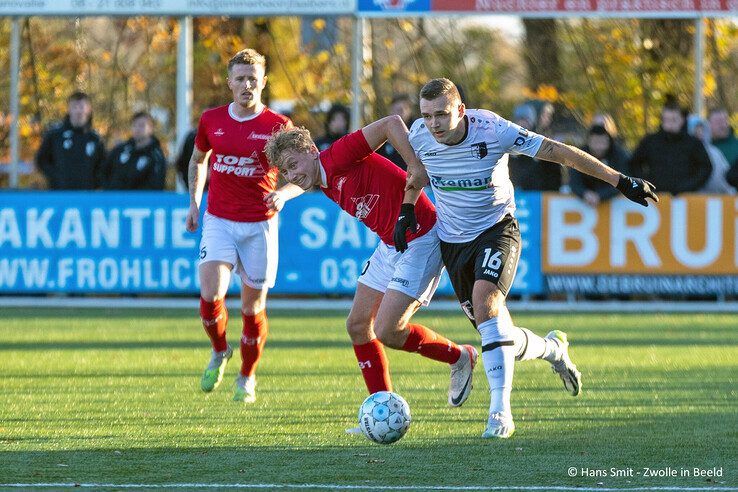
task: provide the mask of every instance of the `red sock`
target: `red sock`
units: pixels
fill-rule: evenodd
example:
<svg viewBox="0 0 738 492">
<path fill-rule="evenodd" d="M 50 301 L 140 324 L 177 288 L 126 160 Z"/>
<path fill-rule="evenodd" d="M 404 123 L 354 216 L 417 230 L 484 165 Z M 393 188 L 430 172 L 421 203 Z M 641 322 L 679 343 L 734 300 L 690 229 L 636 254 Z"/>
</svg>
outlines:
<svg viewBox="0 0 738 492">
<path fill-rule="evenodd" d="M 241 371 L 241 375 L 250 377 L 254 375 L 266 341 L 268 332 L 268 322 L 266 314 L 266 309 L 253 315 L 248 315 L 242 312 L 243 322 L 243 330 L 240 345 L 242 361 Z"/>
<path fill-rule="evenodd" d="M 368 390 L 370 394 L 380 391 L 392 391 L 392 386 L 389 373 L 389 366 L 382 343 L 377 338 L 367 343 L 353 346 L 360 368 Z"/>
<path fill-rule="evenodd" d="M 425 357 L 438 361 L 445 362 L 451 364 L 457 362 L 461 354 L 461 350 L 458 345 L 439 334 L 428 328 L 418 324 L 408 324 L 409 335 L 401 350 L 409 352 L 416 352 Z"/>
<path fill-rule="evenodd" d="M 200 302 L 200 315 L 204 328 L 211 340 L 213 350 L 220 352 L 226 350 L 228 346 L 226 339 L 226 329 L 228 318 L 228 313 L 223 299 L 218 299 L 213 302 L 208 302 L 201 297 Z"/>
</svg>

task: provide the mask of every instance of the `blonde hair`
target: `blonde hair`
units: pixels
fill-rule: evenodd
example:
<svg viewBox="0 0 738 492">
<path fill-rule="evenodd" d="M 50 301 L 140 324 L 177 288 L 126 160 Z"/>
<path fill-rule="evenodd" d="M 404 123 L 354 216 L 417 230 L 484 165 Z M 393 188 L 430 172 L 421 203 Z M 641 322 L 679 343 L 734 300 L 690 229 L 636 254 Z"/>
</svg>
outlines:
<svg viewBox="0 0 738 492">
<path fill-rule="evenodd" d="M 283 124 L 268 140 L 265 146 L 264 151 L 270 164 L 280 169 L 283 169 L 282 156 L 285 152 L 290 151 L 301 153 L 309 153 L 314 149 L 315 145 L 311 137 L 309 130 L 304 127 L 295 127 L 289 128 Z"/>
<path fill-rule="evenodd" d="M 423 86 L 420 92 L 420 98 L 428 100 L 428 101 L 433 100 L 443 95 L 449 95 L 453 101 L 461 102 L 461 97 L 457 87 L 452 81 L 446 78 L 437 78 L 429 81 Z"/>
<path fill-rule="evenodd" d="M 266 69 L 266 60 L 264 56 L 255 50 L 250 48 L 246 48 L 235 54 L 228 62 L 228 71 L 229 73 L 236 64 L 252 65 L 259 65 Z"/>
</svg>

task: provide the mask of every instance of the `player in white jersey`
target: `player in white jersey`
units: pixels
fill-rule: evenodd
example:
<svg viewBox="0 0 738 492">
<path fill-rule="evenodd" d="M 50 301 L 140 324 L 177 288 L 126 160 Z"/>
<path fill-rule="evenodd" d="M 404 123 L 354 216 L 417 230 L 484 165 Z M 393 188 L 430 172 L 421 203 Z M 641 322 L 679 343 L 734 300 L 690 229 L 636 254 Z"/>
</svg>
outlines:
<svg viewBox="0 0 738 492">
<path fill-rule="evenodd" d="M 521 249 L 520 233 L 515 217 L 514 190 L 508 174 L 508 153 L 517 153 L 566 165 L 616 186 L 626 197 L 646 207 L 646 197 L 658 202 L 653 185 L 643 180 L 622 175 L 583 151 L 533 133 L 487 110 L 466 109 L 453 82 L 447 79 L 433 79 L 420 91 L 420 109 L 422 117 L 411 126 L 409 139 L 423 166 L 411 166 L 408 170 L 407 188 L 421 188 L 430 182 L 436 198 L 437 222 L 443 260 L 462 308 L 481 335 L 483 364 L 490 387 L 491 399 L 487 425 L 482 437 L 508 438 L 515 431 L 510 403 L 514 360 L 542 359 L 549 362 L 563 381 L 566 390 L 576 397 L 581 392 L 581 375 L 569 358 L 567 335 L 555 329 L 544 338 L 514 325 L 506 306 L 505 299 L 513 282 Z M 405 213 L 398 218 L 395 235 L 402 235 L 412 222 L 412 210 L 404 207 Z"/>
</svg>

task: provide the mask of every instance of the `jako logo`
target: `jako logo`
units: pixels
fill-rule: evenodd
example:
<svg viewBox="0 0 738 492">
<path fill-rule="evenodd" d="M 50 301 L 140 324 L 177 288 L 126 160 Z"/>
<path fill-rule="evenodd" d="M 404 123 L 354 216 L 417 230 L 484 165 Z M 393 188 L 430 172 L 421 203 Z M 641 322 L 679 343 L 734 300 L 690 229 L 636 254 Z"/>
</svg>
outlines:
<svg viewBox="0 0 738 492">
<path fill-rule="evenodd" d="M 394 10 L 403 9 L 408 5 L 414 2 L 416 0 L 374 0 L 373 4 L 379 6 L 383 9 L 390 9 Z"/>
</svg>

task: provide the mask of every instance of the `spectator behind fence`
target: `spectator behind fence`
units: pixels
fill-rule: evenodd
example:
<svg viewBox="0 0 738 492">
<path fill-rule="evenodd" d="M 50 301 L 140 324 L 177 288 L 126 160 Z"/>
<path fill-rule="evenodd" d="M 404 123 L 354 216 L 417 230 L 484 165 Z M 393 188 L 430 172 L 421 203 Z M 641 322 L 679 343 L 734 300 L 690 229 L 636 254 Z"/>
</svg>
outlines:
<svg viewBox="0 0 738 492">
<path fill-rule="evenodd" d="M 116 146 L 111 152 L 106 163 L 107 175 L 106 190 L 163 190 L 165 186 L 166 174 L 166 161 L 159 142 L 153 133 L 154 129 L 154 120 L 148 112 L 138 112 L 131 119 L 131 139 Z"/>
<path fill-rule="evenodd" d="M 630 172 L 654 184 L 657 191 L 675 194 L 686 192 L 695 192 L 703 188 L 712 173 L 712 165 L 702 142 L 687 133 L 683 111 L 675 101 L 667 101 L 662 110 L 660 131 L 645 136 L 638 145 L 629 163 Z"/>
<path fill-rule="evenodd" d="M 712 144 L 720 150 L 726 158 L 728 163 L 732 165 L 738 161 L 738 138 L 735 136 L 734 129 L 730 126 L 728 113 L 726 109 L 722 108 L 716 108 L 711 110 L 708 116 L 712 138 Z"/>
<path fill-rule="evenodd" d="M 552 162 L 543 162 L 531 157 L 520 154 L 509 154 L 508 166 L 509 170 L 509 177 L 516 189 L 531 191 L 558 191 L 562 183 L 562 170 L 560 165 Z M 536 130 L 537 113 L 531 104 L 525 103 L 514 108 L 512 121 L 522 127 L 534 131 Z"/>
<path fill-rule="evenodd" d="M 319 151 L 325 150 L 334 142 L 343 136 L 348 134 L 350 121 L 350 112 L 347 107 L 335 102 L 330 108 L 326 115 L 325 124 L 325 134 L 316 140 L 315 143 Z"/>
<path fill-rule="evenodd" d="M 707 182 L 699 191 L 703 193 L 724 194 L 735 194 L 735 189 L 726 182 L 726 174 L 730 167 L 729 163 L 721 151 L 716 147 L 710 143 L 711 139 L 710 127 L 707 121 L 701 118 L 697 115 L 690 115 L 687 119 L 687 125 L 688 133 L 702 141 L 710 159 L 712 167 L 712 172 Z"/>
<path fill-rule="evenodd" d="M 189 189 L 189 178 L 188 174 L 189 166 L 189 161 L 193 151 L 196 134 L 196 130 L 192 129 L 188 133 L 183 141 L 182 146 L 174 164 L 177 171 L 177 174 L 183 184 L 185 189 Z M 204 189 L 207 190 L 207 182 Z"/>
<path fill-rule="evenodd" d="M 592 155 L 612 168 L 624 174 L 629 174 L 628 164 L 629 154 L 617 141 L 615 137 L 617 133 L 613 122 L 606 123 L 611 129 L 601 124 L 595 124 L 588 129 L 587 141 L 582 150 Z M 570 186 L 572 191 L 590 206 L 595 207 L 601 203 L 610 199 L 618 193 L 617 189 L 603 181 L 570 168 Z"/>
<path fill-rule="evenodd" d="M 92 128 L 92 106 L 89 96 L 82 92 L 75 92 L 68 99 L 68 112 L 61 123 L 54 125 L 45 133 L 35 159 L 37 169 L 45 175 L 49 190 L 89 190 L 103 187 L 105 176 L 104 164 L 105 160 L 105 148 L 99 135 Z"/>
<path fill-rule="evenodd" d="M 414 104 L 409 95 L 405 94 L 397 94 L 393 97 L 389 114 L 395 115 L 399 115 L 402 119 L 407 127 L 410 128 L 414 120 L 413 110 Z M 377 151 L 377 153 L 387 158 L 403 170 L 407 169 L 406 164 L 396 149 L 387 140 Z"/>
</svg>

